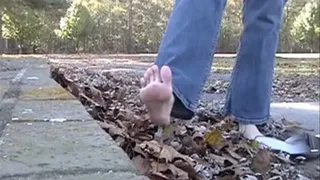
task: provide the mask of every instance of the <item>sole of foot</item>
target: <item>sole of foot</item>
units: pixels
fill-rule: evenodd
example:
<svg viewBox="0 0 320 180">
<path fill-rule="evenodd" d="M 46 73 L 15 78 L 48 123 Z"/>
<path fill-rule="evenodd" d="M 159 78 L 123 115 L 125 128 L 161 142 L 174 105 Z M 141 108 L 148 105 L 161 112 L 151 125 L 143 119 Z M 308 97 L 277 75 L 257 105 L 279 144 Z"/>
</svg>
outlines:
<svg viewBox="0 0 320 180">
<path fill-rule="evenodd" d="M 160 70 L 157 65 L 153 65 L 147 69 L 140 81 L 141 81 L 140 98 L 142 102 L 146 107 L 150 119 L 153 124 L 160 125 L 168 125 L 170 122 L 170 115 L 174 102 L 174 98 L 172 88 L 172 76 L 171 69 L 167 66 L 163 66 Z"/>
</svg>

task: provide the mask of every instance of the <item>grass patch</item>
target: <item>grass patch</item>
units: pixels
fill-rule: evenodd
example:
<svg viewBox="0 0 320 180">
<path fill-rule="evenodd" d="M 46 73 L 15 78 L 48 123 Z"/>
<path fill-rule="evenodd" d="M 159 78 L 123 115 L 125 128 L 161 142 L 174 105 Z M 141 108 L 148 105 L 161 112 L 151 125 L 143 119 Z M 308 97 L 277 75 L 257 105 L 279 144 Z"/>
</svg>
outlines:
<svg viewBox="0 0 320 180">
<path fill-rule="evenodd" d="M 74 96 L 64 89 L 59 87 L 55 88 L 45 88 L 33 89 L 21 92 L 20 99 L 25 100 L 74 100 L 75 98 Z"/>
<path fill-rule="evenodd" d="M 23 55 L 15 54 L 3 54 L 1 55 L 0 53 L 0 60 L 25 60 L 26 58 L 28 59 L 32 58 L 30 59 L 41 59 L 45 58 L 45 55 L 41 55 L 29 54 L 21 54 Z"/>
<path fill-rule="evenodd" d="M 281 59 L 277 59 L 275 69 L 275 73 L 279 74 L 288 75 L 294 74 L 305 75 L 315 75 L 319 76 L 320 70 L 319 64 L 320 66 L 320 61 L 316 59 L 308 60 L 299 60 Z M 229 73 L 231 72 L 234 65 L 235 61 L 228 59 L 228 60 L 220 58 L 220 59 L 215 60 L 212 67 L 212 70 L 217 73 Z"/>
</svg>

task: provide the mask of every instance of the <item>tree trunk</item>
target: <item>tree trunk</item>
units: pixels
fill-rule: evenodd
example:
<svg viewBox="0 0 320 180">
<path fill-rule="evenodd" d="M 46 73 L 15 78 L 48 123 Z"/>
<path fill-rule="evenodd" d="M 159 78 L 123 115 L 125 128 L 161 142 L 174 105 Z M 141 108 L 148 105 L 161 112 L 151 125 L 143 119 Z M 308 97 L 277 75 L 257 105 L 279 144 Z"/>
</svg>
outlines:
<svg viewBox="0 0 320 180">
<path fill-rule="evenodd" d="M 133 27 L 132 29 L 133 24 L 132 26 L 133 22 L 132 24 L 133 18 L 133 0 L 130 0 L 129 2 L 129 6 L 128 21 L 128 32 L 127 51 L 128 53 L 132 53 L 132 33 Z"/>
<path fill-rule="evenodd" d="M 33 50 L 33 54 L 36 54 L 36 45 L 33 45 L 33 49 L 31 50 Z"/>
<path fill-rule="evenodd" d="M 22 54 L 23 52 L 23 44 L 20 40 L 18 46 L 19 50 L 19 54 Z"/>
<path fill-rule="evenodd" d="M 5 41 L 2 37 L 2 17 L 1 19 L 2 16 L 2 12 L 0 8 L 0 54 L 5 53 L 5 44 L 4 46 Z"/>
</svg>

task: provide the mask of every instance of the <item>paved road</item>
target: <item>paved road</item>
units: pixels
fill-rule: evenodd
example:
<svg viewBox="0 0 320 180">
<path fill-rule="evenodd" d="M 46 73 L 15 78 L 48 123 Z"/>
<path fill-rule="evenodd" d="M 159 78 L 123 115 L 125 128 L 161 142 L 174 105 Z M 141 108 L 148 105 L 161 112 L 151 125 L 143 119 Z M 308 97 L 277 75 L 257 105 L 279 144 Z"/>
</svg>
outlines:
<svg viewBox="0 0 320 180">
<path fill-rule="evenodd" d="M 127 179 L 138 180 L 147 179 L 146 177 L 140 176 L 127 156 L 87 113 L 82 105 L 49 77 L 49 67 L 44 60 L 13 60 L 8 64 L 12 67 L 7 71 L 0 72 L 0 94 L 2 98 L 0 104 L 0 180 L 51 180 L 55 179 L 66 180 L 86 180 L 90 179 L 97 180 L 118 180 Z"/>
</svg>

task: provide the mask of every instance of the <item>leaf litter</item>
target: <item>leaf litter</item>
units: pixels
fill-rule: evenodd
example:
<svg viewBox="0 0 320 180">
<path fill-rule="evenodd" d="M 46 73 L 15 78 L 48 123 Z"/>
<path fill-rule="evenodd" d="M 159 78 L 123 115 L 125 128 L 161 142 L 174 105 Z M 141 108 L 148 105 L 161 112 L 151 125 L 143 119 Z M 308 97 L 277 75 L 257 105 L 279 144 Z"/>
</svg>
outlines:
<svg viewBox="0 0 320 180">
<path fill-rule="evenodd" d="M 138 98 L 139 88 L 139 77 L 132 72 L 95 72 L 89 69 L 66 66 L 56 64 L 51 66 L 51 77 L 64 88 L 66 89 L 82 103 L 90 114 L 100 125 L 127 154 L 134 164 L 139 172 L 155 180 L 202 180 L 221 179 L 225 180 L 230 179 L 299 179 L 301 172 L 294 168 L 295 163 L 282 154 L 276 154 L 264 149 L 259 149 L 259 144 L 254 141 L 249 141 L 242 138 L 237 130 L 237 125 L 231 118 L 223 117 L 204 108 L 199 108 L 194 118 L 190 121 L 185 121 L 172 118 L 172 122 L 170 126 L 165 128 L 161 142 L 155 138 L 158 127 L 150 123 L 145 108 Z"/>
</svg>

